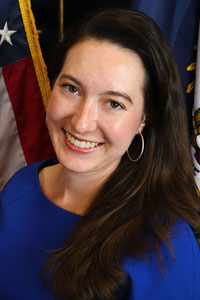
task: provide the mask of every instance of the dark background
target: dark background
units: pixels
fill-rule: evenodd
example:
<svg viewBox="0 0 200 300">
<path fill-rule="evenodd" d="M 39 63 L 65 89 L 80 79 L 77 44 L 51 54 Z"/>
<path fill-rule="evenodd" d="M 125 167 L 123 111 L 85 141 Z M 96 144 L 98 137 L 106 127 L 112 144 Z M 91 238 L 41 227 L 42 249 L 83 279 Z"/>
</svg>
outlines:
<svg viewBox="0 0 200 300">
<path fill-rule="evenodd" d="M 36 22 L 36 26 L 39 31 L 39 36 L 40 44 L 42 51 L 44 59 L 48 69 L 50 64 L 52 54 L 52 50 L 59 41 L 59 0 L 31 0 L 32 9 Z M 64 29 L 70 26 L 82 17 L 86 13 L 93 10 L 98 8 L 109 7 L 130 8 L 133 3 L 133 0 L 100 0 L 94 1 L 85 0 L 81 1 L 71 0 L 64 0 Z"/>
</svg>

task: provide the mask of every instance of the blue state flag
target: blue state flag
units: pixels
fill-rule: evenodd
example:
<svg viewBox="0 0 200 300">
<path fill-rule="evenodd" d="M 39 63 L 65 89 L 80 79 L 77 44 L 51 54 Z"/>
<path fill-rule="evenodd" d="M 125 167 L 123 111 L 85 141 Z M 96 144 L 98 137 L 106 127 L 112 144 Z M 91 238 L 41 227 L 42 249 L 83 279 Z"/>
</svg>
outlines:
<svg viewBox="0 0 200 300">
<path fill-rule="evenodd" d="M 150 0 L 134 0 L 131 8 L 145 13 L 151 17 L 157 22 L 175 58 L 180 74 L 188 118 L 189 124 L 191 124 L 191 117 L 194 98 L 195 63 L 196 59 L 197 47 L 196 48 L 197 42 L 200 11 L 200 0 Z"/>
<path fill-rule="evenodd" d="M 199 189 L 200 189 L 200 33 L 198 40 L 200 10 L 200 0 L 140 0 L 135 0 L 132 5 L 132 9 L 144 12 L 155 20 L 159 26 L 175 58 L 180 74 L 188 119 L 189 128 L 192 128 L 192 143 L 191 148 L 194 165 L 194 173 L 196 182 Z M 200 247 L 200 232 L 194 230 L 194 232 Z M 198 48 L 197 45 L 197 39 L 198 41 Z"/>
</svg>

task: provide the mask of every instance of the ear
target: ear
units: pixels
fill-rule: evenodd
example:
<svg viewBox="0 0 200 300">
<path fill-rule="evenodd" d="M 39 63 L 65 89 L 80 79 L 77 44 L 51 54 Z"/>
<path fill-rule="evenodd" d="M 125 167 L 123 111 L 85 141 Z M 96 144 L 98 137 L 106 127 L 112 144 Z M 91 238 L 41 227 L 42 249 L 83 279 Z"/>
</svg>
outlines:
<svg viewBox="0 0 200 300">
<path fill-rule="evenodd" d="M 137 133 L 140 134 L 143 130 L 146 124 L 146 115 L 144 114 L 141 122 L 138 129 Z"/>
</svg>

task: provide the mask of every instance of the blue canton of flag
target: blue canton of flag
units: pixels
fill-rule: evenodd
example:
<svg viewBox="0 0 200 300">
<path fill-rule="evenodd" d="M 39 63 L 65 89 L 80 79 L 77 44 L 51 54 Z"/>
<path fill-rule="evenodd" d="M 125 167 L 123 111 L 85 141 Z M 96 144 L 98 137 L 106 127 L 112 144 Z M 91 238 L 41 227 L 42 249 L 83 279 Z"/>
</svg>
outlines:
<svg viewBox="0 0 200 300">
<path fill-rule="evenodd" d="M 8 65 L 8 64 L 27 57 L 31 56 L 27 42 L 23 22 L 20 11 L 18 1 L 8 0 L 1 0 L 0 5 L 0 38 L 1 36 L 0 45 L 0 66 Z"/>
</svg>

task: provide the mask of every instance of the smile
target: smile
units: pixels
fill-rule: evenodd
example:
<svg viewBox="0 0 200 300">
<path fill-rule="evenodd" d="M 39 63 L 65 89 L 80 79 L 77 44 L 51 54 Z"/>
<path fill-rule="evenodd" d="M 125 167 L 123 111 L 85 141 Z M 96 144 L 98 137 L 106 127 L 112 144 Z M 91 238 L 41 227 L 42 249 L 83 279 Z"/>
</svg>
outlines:
<svg viewBox="0 0 200 300">
<path fill-rule="evenodd" d="M 69 142 L 73 145 L 81 149 L 90 149 L 94 148 L 100 144 L 100 143 L 85 141 L 81 141 L 77 139 L 72 136 L 67 132 L 65 133 L 66 135 L 66 137 Z"/>
</svg>

